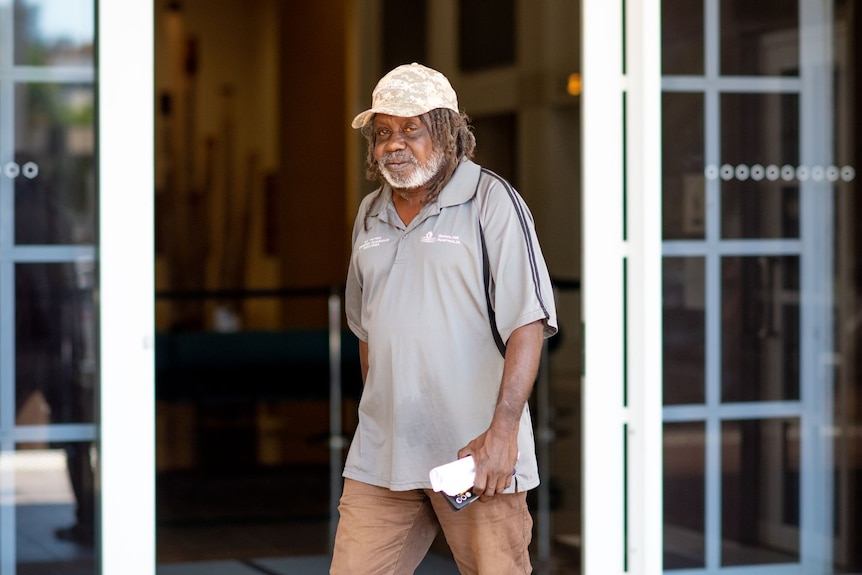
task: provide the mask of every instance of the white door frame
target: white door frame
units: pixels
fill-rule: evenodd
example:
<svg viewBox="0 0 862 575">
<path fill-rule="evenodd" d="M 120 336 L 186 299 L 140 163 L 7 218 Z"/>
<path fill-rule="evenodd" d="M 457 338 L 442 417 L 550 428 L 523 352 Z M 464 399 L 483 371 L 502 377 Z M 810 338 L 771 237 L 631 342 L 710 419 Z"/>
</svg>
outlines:
<svg viewBox="0 0 862 575">
<path fill-rule="evenodd" d="M 584 379 L 583 384 L 583 571 L 584 575 L 659 574 L 662 568 L 662 451 L 661 388 L 662 382 L 661 247 L 660 0 L 582 0 L 582 14 L 584 87 L 582 96 L 583 256 Z"/>
<path fill-rule="evenodd" d="M 155 567 L 154 253 L 153 242 L 154 158 L 153 5 L 150 1 L 102 0 L 98 2 L 98 160 L 100 231 L 98 254 L 100 321 L 100 399 L 101 574 L 154 575 Z"/>
</svg>

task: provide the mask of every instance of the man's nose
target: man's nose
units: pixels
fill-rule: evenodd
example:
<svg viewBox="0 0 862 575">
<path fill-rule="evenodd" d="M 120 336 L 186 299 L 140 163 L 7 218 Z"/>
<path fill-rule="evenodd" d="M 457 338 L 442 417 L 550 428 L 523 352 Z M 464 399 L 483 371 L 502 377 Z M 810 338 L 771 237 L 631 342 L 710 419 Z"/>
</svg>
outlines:
<svg viewBox="0 0 862 575">
<path fill-rule="evenodd" d="M 398 131 L 394 131 L 387 140 L 386 145 L 387 150 L 397 150 L 404 149 L 405 145 L 405 141 L 403 132 Z"/>
</svg>

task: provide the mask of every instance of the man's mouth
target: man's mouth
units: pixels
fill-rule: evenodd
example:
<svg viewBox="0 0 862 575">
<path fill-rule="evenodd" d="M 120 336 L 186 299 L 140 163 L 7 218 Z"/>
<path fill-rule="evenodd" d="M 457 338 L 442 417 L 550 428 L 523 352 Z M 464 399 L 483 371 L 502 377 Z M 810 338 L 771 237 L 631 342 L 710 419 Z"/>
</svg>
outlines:
<svg viewBox="0 0 862 575">
<path fill-rule="evenodd" d="M 413 166 L 418 162 L 411 156 L 388 156 L 383 159 L 382 163 L 387 169 L 394 170 L 399 170 L 409 166 Z"/>
</svg>

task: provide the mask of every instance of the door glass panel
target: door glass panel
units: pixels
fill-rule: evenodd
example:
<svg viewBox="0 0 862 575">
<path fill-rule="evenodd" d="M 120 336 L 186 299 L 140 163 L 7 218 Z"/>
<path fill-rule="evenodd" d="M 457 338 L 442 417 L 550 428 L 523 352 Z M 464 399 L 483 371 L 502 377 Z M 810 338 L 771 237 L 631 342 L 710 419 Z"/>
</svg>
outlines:
<svg viewBox="0 0 862 575">
<path fill-rule="evenodd" d="M 705 214 L 704 141 L 704 94 L 664 92 L 661 107 L 669 112 L 662 115 L 663 132 L 675 134 L 673 138 L 664 138 L 662 142 L 663 208 L 663 238 L 668 239 L 696 239 L 704 237 L 706 227 Z"/>
<path fill-rule="evenodd" d="M 798 181 L 807 178 L 805 168 L 799 169 L 799 96 L 795 94 L 722 94 L 721 99 L 721 168 L 710 173 L 711 177 L 721 179 L 722 223 L 722 238 L 792 238 L 799 236 L 799 204 Z"/>
<path fill-rule="evenodd" d="M 703 567 L 705 563 L 705 464 L 706 452 L 704 423 L 665 423 L 664 428 L 664 540 L 665 544 L 664 569 L 689 569 Z"/>
<path fill-rule="evenodd" d="M 663 312 L 664 338 L 663 342 L 664 388 L 664 405 L 687 404 L 702 404 L 705 400 L 705 274 L 703 258 L 665 258 L 663 264 Z"/>
<path fill-rule="evenodd" d="M 15 53 L 15 64 L 21 66 L 93 66 L 93 42 L 95 21 L 93 0 L 14 0 Z"/>
<path fill-rule="evenodd" d="M 662 36 L 662 73 L 666 75 L 702 75 L 704 71 L 704 7 L 702 2 L 695 2 L 688 0 L 663 0 L 661 4 L 662 29 L 667 30 L 674 30 L 675 34 L 666 34 Z"/>
<path fill-rule="evenodd" d="M 427 62 L 426 49 L 428 44 L 427 37 L 427 12 L 426 0 L 416 0 L 409 2 L 404 2 L 400 0 L 383 0 L 381 14 L 383 20 L 382 25 L 384 30 L 409 30 L 411 33 L 399 34 L 383 34 L 381 39 L 382 61 L 382 70 L 390 70 L 406 62 Z"/>
<path fill-rule="evenodd" d="M 721 8 L 721 74 L 731 76 L 780 75 L 782 71 L 777 69 L 771 56 L 779 46 L 790 55 L 787 59 L 797 62 L 799 57 L 799 4 L 798 0 L 766 1 L 736 0 L 722 0 L 720 4 Z"/>
<path fill-rule="evenodd" d="M 58 444 L 38 443 L 20 446 L 14 457 L 15 477 L 17 575 L 52 573 L 68 573 L 76 575 L 97 574 L 96 560 L 94 552 L 96 509 L 94 495 L 95 450 L 89 442 L 70 442 Z"/>
<path fill-rule="evenodd" d="M 95 73 L 94 60 L 95 0 L 0 0 L 0 308 L 0 491 L 5 495 L 0 507 L 0 570 L 5 575 L 39 575 L 51 573 L 98 575 L 99 526 L 96 522 L 99 424 L 97 405 L 99 393 L 97 210 Z"/>
<path fill-rule="evenodd" d="M 793 400 L 799 398 L 799 268 L 797 257 L 727 257 L 722 260 L 722 402 Z"/>
<path fill-rule="evenodd" d="M 732 573 L 745 566 L 745 573 L 862 573 L 860 484 L 862 355 L 859 303 L 862 299 L 860 256 L 862 210 L 857 181 L 859 163 L 858 40 L 862 17 L 856 3 L 838 0 L 744 2 L 704 0 L 705 30 L 704 61 L 720 65 L 683 78 L 665 61 L 663 113 L 664 193 L 664 344 L 665 494 L 673 494 L 666 503 L 665 569 L 701 569 L 709 573 Z M 686 510 L 674 507 L 681 488 L 678 455 L 682 434 L 694 435 L 705 428 L 704 500 Z M 684 157 L 704 153 L 704 230 L 698 235 L 684 233 L 679 179 Z M 703 111 L 702 143 L 692 143 L 688 94 L 701 94 Z M 702 524 L 705 552 L 683 560 L 678 549 L 698 550 L 698 538 L 686 549 L 681 534 L 691 537 Z M 690 32 L 664 26 L 662 47 L 682 46 L 690 37 Z M 703 393 L 693 394 L 693 359 L 702 346 Z M 718 22 L 710 21 L 710 9 L 717 10 Z M 702 313 L 691 297 L 702 297 Z"/>
<path fill-rule="evenodd" d="M 95 202 L 94 123 L 95 98 L 93 86 L 88 84 L 64 84 L 35 82 L 16 85 L 16 162 L 20 168 L 20 176 L 16 178 L 15 237 L 17 244 L 90 244 L 94 243 L 96 208 Z"/>
<path fill-rule="evenodd" d="M 795 419 L 730 420 L 723 422 L 721 431 L 722 453 L 722 566 L 731 566 L 797 562 L 799 558 L 799 531 L 787 527 L 798 527 L 799 509 L 799 422 Z"/>
<path fill-rule="evenodd" d="M 95 405 L 94 400 L 96 342 L 94 328 L 94 267 L 91 262 L 50 264 L 24 263 L 16 265 L 16 398 L 19 412 L 35 398 L 40 402 L 42 417 L 17 420 L 19 425 L 44 425 L 50 423 L 93 423 L 95 419 Z"/>
<path fill-rule="evenodd" d="M 461 0 L 458 4 L 459 67 L 463 72 L 475 72 L 514 65 L 517 53 L 517 25 L 518 21 L 517 4 L 514 0 L 496 0 L 492 2 L 479 2 L 467 0 Z"/>
</svg>

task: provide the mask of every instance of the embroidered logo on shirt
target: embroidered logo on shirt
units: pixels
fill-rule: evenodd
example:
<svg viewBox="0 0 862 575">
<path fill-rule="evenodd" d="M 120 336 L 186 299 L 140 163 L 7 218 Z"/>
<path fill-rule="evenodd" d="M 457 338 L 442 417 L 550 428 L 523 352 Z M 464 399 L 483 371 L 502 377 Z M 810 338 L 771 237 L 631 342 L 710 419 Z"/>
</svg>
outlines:
<svg viewBox="0 0 862 575">
<path fill-rule="evenodd" d="M 385 238 L 378 236 L 365 240 L 358 248 L 359 250 L 363 250 L 371 248 L 378 247 L 381 245 L 390 241 L 389 238 Z"/>
<path fill-rule="evenodd" d="M 426 243 L 443 243 L 460 244 L 461 242 L 459 236 L 453 236 L 449 235 L 441 234 L 435 237 L 431 231 L 429 231 L 421 238 L 421 242 Z"/>
</svg>

